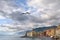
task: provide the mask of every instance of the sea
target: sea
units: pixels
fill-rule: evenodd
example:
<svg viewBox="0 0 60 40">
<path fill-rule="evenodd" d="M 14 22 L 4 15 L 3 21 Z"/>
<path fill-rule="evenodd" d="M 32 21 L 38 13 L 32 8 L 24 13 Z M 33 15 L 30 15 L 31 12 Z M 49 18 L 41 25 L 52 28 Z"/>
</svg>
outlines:
<svg viewBox="0 0 60 40">
<path fill-rule="evenodd" d="M 51 40 L 53 39 L 48 37 L 36 38 L 22 38 L 19 36 L 17 36 L 13 35 L 15 36 L 11 35 L 1 35 L 0 38 L 0 40 Z"/>
</svg>

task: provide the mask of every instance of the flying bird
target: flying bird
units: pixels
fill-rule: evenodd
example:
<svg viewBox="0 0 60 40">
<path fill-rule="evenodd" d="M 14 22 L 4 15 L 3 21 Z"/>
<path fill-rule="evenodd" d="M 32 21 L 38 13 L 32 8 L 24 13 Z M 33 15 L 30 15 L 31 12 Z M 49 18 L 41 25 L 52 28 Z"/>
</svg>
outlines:
<svg viewBox="0 0 60 40">
<path fill-rule="evenodd" d="M 21 14 L 31 14 L 28 12 L 24 13 Z"/>
</svg>

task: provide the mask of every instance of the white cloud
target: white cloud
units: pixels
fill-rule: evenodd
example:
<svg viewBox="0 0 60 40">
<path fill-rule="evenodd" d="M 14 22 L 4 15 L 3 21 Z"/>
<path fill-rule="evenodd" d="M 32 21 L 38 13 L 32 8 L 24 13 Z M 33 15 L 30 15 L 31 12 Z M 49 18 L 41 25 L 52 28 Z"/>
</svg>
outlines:
<svg viewBox="0 0 60 40">
<path fill-rule="evenodd" d="M 1 16 L 0 15 L 0 19 L 5 19 L 5 17 Z"/>
<path fill-rule="evenodd" d="M 29 0 L 27 3 L 30 8 L 33 7 L 34 10 L 35 8 L 35 11 L 33 13 L 37 14 L 35 15 L 36 17 L 38 13 L 39 16 L 40 14 L 39 18 L 40 16 L 40 19 L 44 19 L 44 21 L 47 20 L 48 21 L 52 21 L 51 24 L 55 24 L 56 21 L 58 25 L 60 22 L 59 23 L 60 18 L 59 14 L 60 16 L 60 12 L 57 11 L 60 10 L 60 6 L 59 3 L 60 5 L 60 0 Z M 51 20 L 56 20 L 54 22 Z M 58 5 L 58 6 L 57 7 L 57 5 Z M 32 11 L 33 11 L 33 10 L 32 9 Z M 57 20 L 58 20 L 58 21 L 57 22 Z"/>
<path fill-rule="evenodd" d="M 1 26 L 2 29 L 1 30 L 9 31 L 7 30 L 12 31 L 18 31 L 25 30 L 28 29 L 26 30 L 30 29 L 42 26 L 49 25 L 58 25 L 60 22 L 60 0 L 28 0 L 26 1 L 27 5 L 24 5 L 23 3 L 19 3 L 22 5 L 18 5 L 17 7 L 18 2 L 16 5 L 15 1 L 10 0 L 12 1 L 9 0 L 8 2 L 8 0 L 4 1 L 6 0 L 0 0 L 0 14 L 2 15 L 1 18 L 4 16 L 5 17 L 11 18 L 11 19 L 15 22 L 11 24 L 13 25 L 9 24 L 8 24 L 3 25 L 7 27 L 3 28 Z M 23 12 L 27 12 L 26 11 L 31 13 L 28 15 L 24 14 L 23 16 L 22 13 Z M 28 8 L 29 9 L 26 8 L 27 6 Z M 21 6 L 22 6 L 22 7 L 21 8 Z M 5 30 L 5 28 L 6 28 L 6 29 Z"/>
<path fill-rule="evenodd" d="M 13 29 L 9 29 L 10 26 L 5 25 L 1 25 L 0 27 L 0 31 L 10 32 L 14 32 L 14 30 Z"/>
</svg>

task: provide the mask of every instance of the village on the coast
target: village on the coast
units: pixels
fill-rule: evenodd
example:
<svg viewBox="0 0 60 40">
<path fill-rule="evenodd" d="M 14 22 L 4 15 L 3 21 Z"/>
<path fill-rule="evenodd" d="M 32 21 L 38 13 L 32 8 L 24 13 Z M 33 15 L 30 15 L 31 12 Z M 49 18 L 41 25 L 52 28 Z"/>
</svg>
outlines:
<svg viewBox="0 0 60 40">
<path fill-rule="evenodd" d="M 56 26 L 54 26 L 42 27 L 37 28 L 30 30 L 26 31 L 25 35 L 23 36 L 26 37 L 36 37 L 34 38 L 39 37 L 44 37 L 42 36 L 48 37 L 52 37 L 50 38 L 55 37 L 60 37 L 60 25 Z"/>
</svg>

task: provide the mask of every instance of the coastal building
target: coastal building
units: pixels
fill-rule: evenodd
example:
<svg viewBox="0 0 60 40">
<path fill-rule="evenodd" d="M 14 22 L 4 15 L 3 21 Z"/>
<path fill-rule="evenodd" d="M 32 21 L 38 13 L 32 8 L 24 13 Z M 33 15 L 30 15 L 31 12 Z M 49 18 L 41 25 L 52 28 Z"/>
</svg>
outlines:
<svg viewBox="0 0 60 40">
<path fill-rule="evenodd" d="M 33 31 L 29 30 L 31 31 L 27 31 L 27 36 L 30 37 L 36 37 L 36 35 L 37 35 L 35 31 L 31 30 Z"/>
<path fill-rule="evenodd" d="M 56 29 L 56 35 L 60 37 L 60 25 L 58 25 Z"/>
<path fill-rule="evenodd" d="M 30 31 L 29 31 L 26 33 L 28 37 L 36 37 L 47 36 L 52 37 L 56 35 L 60 35 L 59 31 L 60 33 L 60 25 L 58 26 L 54 26 L 42 27 L 37 28 L 33 29 Z"/>
<path fill-rule="evenodd" d="M 51 29 L 46 30 L 46 36 L 50 36 L 51 37 L 55 36 L 56 32 L 55 34 L 55 28 L 51 28 Z"/>
<path fill-rule="evenodd" d="M 54 36 L 55 35 L 55 31 L 57 27 L 58 26 L 50 26 L 48 27 L 42 27 L 34 29 L 38 36 L 38 37 L 41 36 Z M 41 35 L 38 35 L 38 31 L 39 33 Z"/>
</svg>

